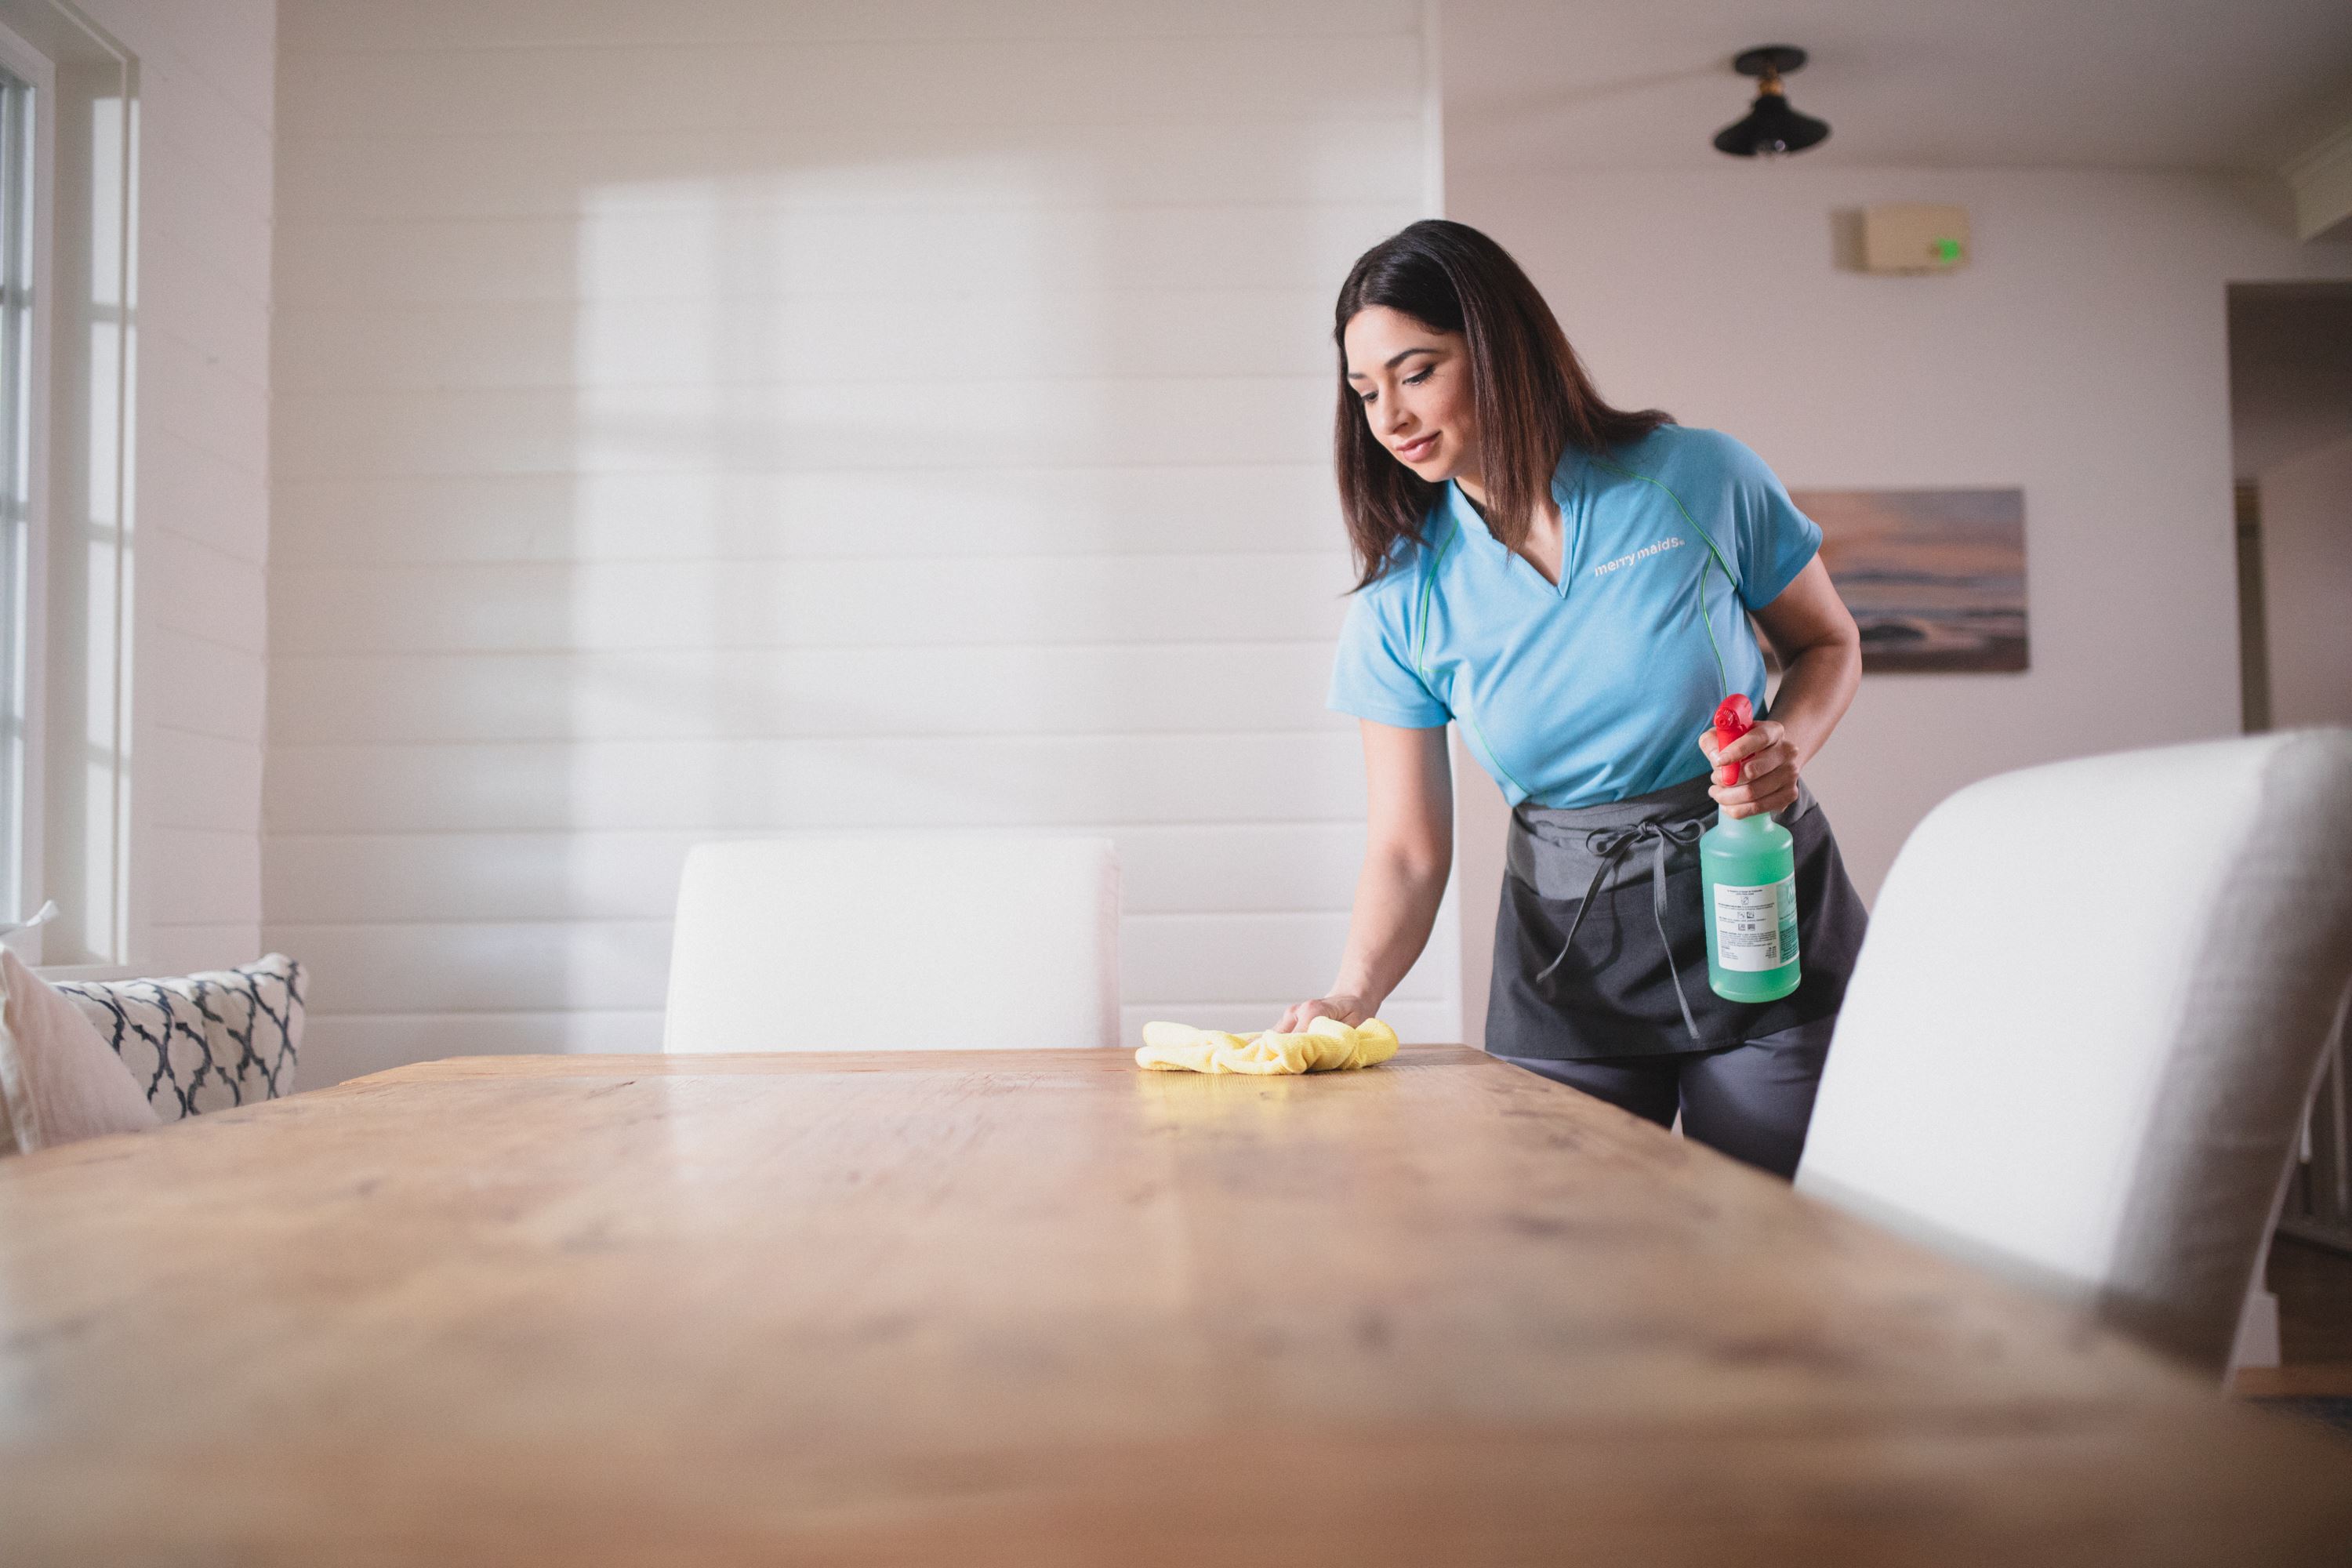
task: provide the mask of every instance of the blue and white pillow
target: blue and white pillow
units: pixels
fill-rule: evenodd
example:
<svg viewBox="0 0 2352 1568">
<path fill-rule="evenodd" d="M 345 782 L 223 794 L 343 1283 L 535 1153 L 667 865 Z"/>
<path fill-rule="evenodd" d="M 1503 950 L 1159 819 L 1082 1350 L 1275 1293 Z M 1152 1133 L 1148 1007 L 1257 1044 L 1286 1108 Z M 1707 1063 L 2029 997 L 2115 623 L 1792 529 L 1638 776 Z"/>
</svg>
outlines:
<svg viewBox="0 0 2352 1568">
<path fill-rule="evenodd" d="M 159 1119 L 165 1121 L 278 1097 L 292 1091 L 302 1027 L 304 972 L 299 963 L 274 952 L 237 969 L 178 977 L 104 982 L 58 982 L 56 986 L 88 1017 L 132 1072 Z"/>
</svg>

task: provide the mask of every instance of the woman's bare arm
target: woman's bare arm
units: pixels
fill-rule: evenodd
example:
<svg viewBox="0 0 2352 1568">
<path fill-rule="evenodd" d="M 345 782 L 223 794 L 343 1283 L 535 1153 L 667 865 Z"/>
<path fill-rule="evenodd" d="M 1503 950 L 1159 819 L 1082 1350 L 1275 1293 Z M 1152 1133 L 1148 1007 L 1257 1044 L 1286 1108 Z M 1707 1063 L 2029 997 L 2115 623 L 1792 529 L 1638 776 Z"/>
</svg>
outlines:
<svg viewBox="0 0 2352 1568">
<path fill-rule="evenodd" d="M 1406 729 L 1364 721 L 1361 724 L 1368 784 L 1368 839 L 1342 963 L 1328 995 L 1291 1005 L 1276 1027 L 1295 1033 L 1317 1016 L 1330 1016 L 1352 1026 L 1371 1016 L 1417 960 L 1425 945 L 1450 872 L 1453 841 L 1453 802 L 1445 729 Z"/>
<path fill-rule="evenodd" d="M 1819 752 L 1850 706 L 1860 680 L 1861 658 L 1858 629 L 1817 553 L 1785 590 L 1756 616 L 1782 664 L 1783 677 L 1769 719 L 1727 748 L 1717 748 L 1712 728 L 1700 738 L 1701 749 L 1715 767 L 1709 795 L 1734 818 L 1783 809 L 1795 802 L 1800 772 Z M 1730 763 L 1748 761 L 1739 784 L 1730 784 Z"/>
</svg>

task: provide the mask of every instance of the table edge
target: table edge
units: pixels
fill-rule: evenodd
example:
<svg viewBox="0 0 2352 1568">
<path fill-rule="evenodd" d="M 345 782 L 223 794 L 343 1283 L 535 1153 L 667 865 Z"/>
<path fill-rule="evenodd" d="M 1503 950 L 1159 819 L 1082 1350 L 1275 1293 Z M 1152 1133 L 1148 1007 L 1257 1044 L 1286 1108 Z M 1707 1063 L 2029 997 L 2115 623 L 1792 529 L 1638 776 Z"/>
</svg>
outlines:
<svg viewBox="0 0 2352 1568">
<path fill-rule="evenodd" d="M 855 1050 L 799 1050 L 737 1053 L 551 1054 L 458 1056 L 403 1064 L 299 1094 L 376 1090 L 416 1083 L 525 1079 L 592 1079 L 670 1076 L 693 1077 L 767 1076 L 801 1073 L 860 1072 L 1018 1071 L 1139 1072 L 1131 1048 L 1119 1047 Z M 1452 1066 L 1507 1066 L 1499 1059 L 1466 1044 L 1404 1045 L 1391 1062 L 1364 1072 Z"/>
</svg>

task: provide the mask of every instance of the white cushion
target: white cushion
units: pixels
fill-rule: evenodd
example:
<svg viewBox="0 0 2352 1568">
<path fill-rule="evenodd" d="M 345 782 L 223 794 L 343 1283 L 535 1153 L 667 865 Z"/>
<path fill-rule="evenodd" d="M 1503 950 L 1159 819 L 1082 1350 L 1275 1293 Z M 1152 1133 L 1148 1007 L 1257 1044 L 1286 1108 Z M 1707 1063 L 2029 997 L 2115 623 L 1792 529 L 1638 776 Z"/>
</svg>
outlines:
<svg viewBox="0 0 2352 1568">
<path fill-rule="evenodd" d="M 62 982 L 58 986 L 100 1030 L 131 1071 L 159 1116 L 167 1121 L 279 1097 L 292 1091 L 304 1018 L 303 966 L 282 954 L 273 953 L 237 969 L 114 982 Z"/>
<path fill-rule="evenodd" d="M 2116 1324 L 2218 1373 L 2225 1362 L 2280 1194 L 2332 1019 L 2352 977 L 2352 731 L 2327 729 L 2105 756 L 2001 775 L 1963 790 L 1936 808 L 1906 842 L 1882 890 L 1836 1031 L 1797 1181 L 1801 1189 L 2089 1305 Z"/>
<path fill-rule="evenodd" d="M 681 879 L 664 1028 L 668 1051 L 1116 1045 L 1118 1041 L 1118 865 L 1110 840 L 1011 834 L 935 834 L 830 836 L 698 845 L 689 853 Z"/>
<path fill-rule="evenodd" d="M 69 1001 L 36 975 L 13 952 L 0 947 L 0 1152 L 28 1152 L 107 1133 L 139 1131 L 154 1125 L 157 1119 L 130 1071 Z"/>
</svg>

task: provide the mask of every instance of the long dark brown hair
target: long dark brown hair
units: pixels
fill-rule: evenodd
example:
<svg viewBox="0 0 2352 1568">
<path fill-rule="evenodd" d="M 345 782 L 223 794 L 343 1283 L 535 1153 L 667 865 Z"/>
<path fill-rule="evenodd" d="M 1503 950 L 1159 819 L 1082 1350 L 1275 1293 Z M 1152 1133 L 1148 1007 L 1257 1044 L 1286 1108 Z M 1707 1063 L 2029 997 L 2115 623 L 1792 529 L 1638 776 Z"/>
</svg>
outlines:
<svg viewBox="0 0 2352 1568">
<path fill-rule="evenodd" d="M 1335 312 L 1334 339 L 1339 349 L 1335 461 L 1342 509 L 1363 588 L 1382 574 L 1400 539 L 1423 542 L 1423 525 L 1443 489 L 1406 468 L 1370 430 L 1358 393 L 1348 384 L 1344 332 L 1352 317 L 1368 307 L 1387 307 L 1434 330 L 1463 334 L 1466 342 L 1487 521 L 1499 541 L 1514 551 L 1522 546 L 1561 456 L 1570 447 L 1598 453 L 1643 437 L 1673 419 L 1664 410 L 1622 411 L 1603 403 L 1549 306 L 1515 260 L 1487 235 L 1460 223 L 1433 219 L 1417 222 L 1363 253 L 1342 285 Z"/>
</svg>

